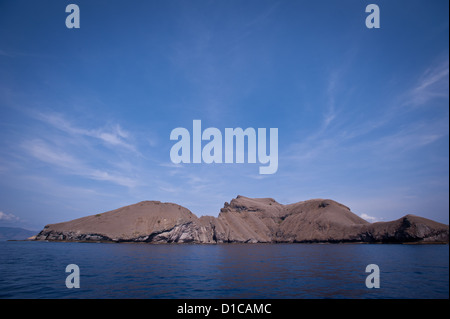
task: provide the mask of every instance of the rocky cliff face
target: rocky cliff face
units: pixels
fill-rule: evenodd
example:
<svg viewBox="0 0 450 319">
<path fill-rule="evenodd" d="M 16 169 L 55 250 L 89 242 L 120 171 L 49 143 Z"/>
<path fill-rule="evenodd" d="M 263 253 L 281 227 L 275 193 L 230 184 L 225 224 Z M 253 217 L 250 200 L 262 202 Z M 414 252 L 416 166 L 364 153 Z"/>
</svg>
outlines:
<svg viewBox="0 0 450 319">
<path fill-rule="evenodd" d="M 332 200 L 314 199 L 287 205 L 283 205 L 270 198 L 255 199 L 239 196 L 225 204 L 217 218 L 210 216 L 197 217 L 187 209 L 175 204 L 156 201 L 145 201 L 101 214 L 93 215 L 62 223 L 48 225 L 36 236 L 36 240 L 67 241 L 99 241 L 122 242 L 174 243 L 273 243 L 348 242 L 449 242 L 449 227 L 422 217 L 408 215 L 400 219 L 389 222 L 369 223 L 355 214 L 347 207 Z"/>
</svg>

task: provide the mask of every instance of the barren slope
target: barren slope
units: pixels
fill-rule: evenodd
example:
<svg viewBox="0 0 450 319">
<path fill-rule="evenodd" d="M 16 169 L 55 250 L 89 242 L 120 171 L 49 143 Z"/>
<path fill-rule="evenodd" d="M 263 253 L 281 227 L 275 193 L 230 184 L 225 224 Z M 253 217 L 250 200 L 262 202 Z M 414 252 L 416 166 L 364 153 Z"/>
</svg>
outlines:
<svg viewBox="0 0 450 319">
<path fill-rule="evenodd" d="M 93 215 L 61 223 L 48 225 L 37 235 L 37 240 L 78 240 L 133 241 L 160 242 L 209 242 L 213 239 L 208 237 L 212 232 L 200 224 L 198 218 L 187 209 L 176 204 L 168 203 L 162 203 L 158 201 L 144 201 L 139 203 L 127 206 L 111 211 L 100 214 Z"/>
</svg>

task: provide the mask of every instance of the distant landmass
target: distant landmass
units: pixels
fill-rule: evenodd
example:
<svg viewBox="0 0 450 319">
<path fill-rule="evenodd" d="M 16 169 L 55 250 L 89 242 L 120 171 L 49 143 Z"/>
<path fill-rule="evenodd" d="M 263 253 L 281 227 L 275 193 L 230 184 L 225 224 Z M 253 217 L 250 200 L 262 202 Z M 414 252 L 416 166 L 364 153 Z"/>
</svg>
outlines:
<svg viewBox="0 0 450 319">
<path fill-rule="evenodd" d="M 24 240 L 34 235 L 36 235 L 36 232 L 34 231 L 29 230 L 21 228 L 13 227 L 0 227 L 0 241 L 13 240 Z"/>
<path fill-rule="evenodd" d="M 33 238 L 37 240 L 60 241 L 105 242 L 185 243 L 213 244 L 220 243 L 425 243 L 449 243 L 449 226 L 416 215 L 407 215 L 395 221 L 370 223 L 356 215 L 346 206 L 330 199 L 313 199 L 287 205 L 283 205 L 270 198 L 249 198 L 239 195 L 229 203 L 226 202 L 217 217 L 203 216 L 199 218 L 186 208 L 173 203 L 164 203 L 157 201 L 144 201 L 107 212 L 60 223 L 47 225 Z"/>
</svg>

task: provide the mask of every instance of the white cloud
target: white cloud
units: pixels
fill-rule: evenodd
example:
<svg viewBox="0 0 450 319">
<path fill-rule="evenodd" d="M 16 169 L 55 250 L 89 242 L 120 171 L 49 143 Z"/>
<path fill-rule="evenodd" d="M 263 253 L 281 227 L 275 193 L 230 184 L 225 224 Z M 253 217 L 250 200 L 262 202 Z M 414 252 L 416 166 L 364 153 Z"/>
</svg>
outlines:
<svg viewBox="0 0 450 319">
<path fill-rule="evenodd" d="M 12 214 L 5 213 L 1 211 L 0 212 L 0 221 L 18 221 L 19 219 L 20 218 Z"/>
<path fill-rule="evenodd" d="M 440 97 L 443 98 L 448 98 L 449 72 L 449 62 L 448 58 L 439 64 L 430 67 L 424 71 L 416 85 L 408 92 L 406 102 L 405 104 L 409 104 L 413 106 L 417 106 L 425 104 L 432 99 Z"/>
<path fill-rule="evenodd" d="M 139 183 L 135 180 L 126 176 L 122 176 L 117 174 L 112 174 L 105 171 L 99 170 L 89 170 L 85 175 L 91 178 L 96 180 L 107 181 L 111 182 L 115 184 L 131 188 L 136 187 Z"/>
<path fill-rule="evenodd" d="M 390 131 L 386 134 L 381 130 L 396 122 L 400 122 L 406 108 L 411 108 L 427 105 L 433 98 L 448 98 L 449 72 L 449 61 L 447 57 L 438 63 L 430 63 L 430 67 L 422 71 L 418 79 L 413 85 L 393 99 L 402 102 L 389 104 L 385 112 L 380 112 L 379 117 L 367 117 L 362 122 L 345 123 L 340 120 L 337 100 L 337 96 L 342 70 L 338 70 L 330 74 L 327 88 L 324 92 L 327 99 L 327 106 L 322 115 L 322 123 L 317 129 L 306 136 L 302 136 L 300 141 L 294 140 L 282 157 L 296 165 L 303 161 L 310 161 L 327 156 L 334 151 L 339 153 L 343 144 L 349 142 L 345 148 L 353 153 L 370 152 L 380 154 L 385 154 L 384 158 L 390 158 L 402 156 L 408 151 L 415 150 L 433 143 L 448 135 L 448 116 L 438 120 L 425 118 L 417 119 L 411 122 L 397 126 L 394 134 Z M 378 132 L 378 136 L 374 139 L 358 140 L 372 132 Z"/>
<path fill-rule="evenodd" d="M 119 185 L 131 188 L 136 186 L 139 184 L 136 180 L 116 172 L 109 172 L 105 170 L 100 170 L 90 166 L 80 159 L 64 152 L 65 151 L 54 146 L 52 146 L 40 139 L 36 139 L 24 143 L 23 146 L 26 151 L 35 158 L 43 162 L 50 164 L 55 167 L 63 169 L 63 172 L 72 175 L 76 175 L 86 177 L 90 179 L 110 182 Z"/>
<path fill-rule="evenodd" d="M 328 102 L 328 108 L 326 112 L 323 116 L 323 125 L 322 129 L 326 129 L 335 118 L 336 116 L 335 104 L 336 94 L 337 89 L 336 89 L 338 82 L 339 72 L 333 72 L 330 76 L 330 78 L 328 82 L 327 94 Z"/>
<path fill-rule="evenodd" d="M 409 151 L 419 149 L 437 141 L 442 138 L 448 135 L 448 119 L 441 119 L 437 121 L 421 120 L 404 126 L 394 134 L 387 135 L 372 142 L 365 142 L 365 148 L 381 154 L 385 154 L 391 158 L 400 156 Z"/>
<path fill-rule="evenodd" d="M 180 189 L 173 187 L 166 187 L 160 186 L 159 189 L 165 192 L 172 193 L 176 193 L 180 191 Z"/>
<path fill-rule="evenodd" d="M 364 213 L 360 215 L 360 217 L 372 223 L 375 222 L 379 221 L 377 217 L 371 216 Z"/>
<path fill-rule="evenodd" d="M 40 160 L 49 164 L 55 165 L 59 167 L 67 168 L 73 170 L 78 170 L 81 166 L 78 160 L 72 156 L 63 152 L 64 151 L 54 149 L 49 145 L 43 141 L 38 139 L 33 140 L 25 142 L 23 146 L 31 155 Z"/>
<path fill-rule="evenodd" d="M 130 156 L 130 150 L 133 155 L 142 156 L 133 143 L 133 136 L 118 124 L 109 124 L 101 128 L 87 128 L 76 126 L 61 114 L 36 112 L 30 111 L 32 117 L 62 132 L 51 130 L 40 131 L 39 138 L 31 138 L 21 143 L 22 149 L 33 158 L 48 164 L 62 174 L 80 176 L 92 180 L 109 182 L 118 185 L 133 188 L 141 184 L 136 176 L 136 165 Z M 108 148 L 99 147 L 99 141 Z"/>
<path fill-rule="evenodd" d="M 181 168 L 184 166 L 179 163 L 167 162 L 162 162 L 164 163 L 160 163 L 159 166 L 170 168 Z"/>
<path fill-rule="evenodd" d="M 131 151 L 137 152 L 136 147 L 126 140 L 129 138 L 130 134 L 122 129 L 119 125 L 115 125 L 110 131 L 106 131 L 101 129 L 91 131 L 87 131 L 85 135 L 100 139 L 107 144 L 114 146 L 118 146 Z"/>
<path fill-rule="evenodd" d="M 62 116 L 58 114 L 48 114 L 40 113 L 35 116 L 40 120 L 43 121 L 64 132 L 73 135 L 85 136 L 98 139 L 102 141 L 109 146 L 117 146 L 137 153 L 136 147 L 130 142 L 131 134 L 123 129 L 120 125 L 117 124 L 107 128 L 88 129 L 77 127 L 68 121 Z"/>
</svg>

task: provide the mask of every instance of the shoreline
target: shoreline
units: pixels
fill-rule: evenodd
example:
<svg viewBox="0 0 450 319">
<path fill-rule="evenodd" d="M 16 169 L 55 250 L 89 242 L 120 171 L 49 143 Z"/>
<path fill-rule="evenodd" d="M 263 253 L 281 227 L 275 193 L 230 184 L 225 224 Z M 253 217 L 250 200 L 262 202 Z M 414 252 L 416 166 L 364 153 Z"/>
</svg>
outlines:
<svg viewBox="0 0 450 319">
<path fill-rule="evenodd" d="M 333 242 L 323 241 L 286 242 L 232 242 L 210 243 L 182 242 L 156 242 L 134 241 L 109 241 L 105 240 L 95 241 L 59 240 L 45 240 L 23 239 L 23 240 L 12 239 L 5 242 L 44 242 L 51 243 L 55 242 L 60 243 L 95 243 L 118 244 L 131 244 L 154 245 L 204 245 L 208 246 L 221 245 L 287 245 L 285 244 L 294 245 L 298 244 L 309 245 L 380 245 L 449 245 L 449 242 L 430 242 L 424 241 L 404 242 L 398 241 L 400 242 L 382 242 L 378 241 L 374 242 L 352 241 Z"/>
</svg>

